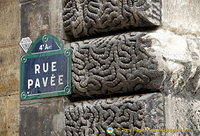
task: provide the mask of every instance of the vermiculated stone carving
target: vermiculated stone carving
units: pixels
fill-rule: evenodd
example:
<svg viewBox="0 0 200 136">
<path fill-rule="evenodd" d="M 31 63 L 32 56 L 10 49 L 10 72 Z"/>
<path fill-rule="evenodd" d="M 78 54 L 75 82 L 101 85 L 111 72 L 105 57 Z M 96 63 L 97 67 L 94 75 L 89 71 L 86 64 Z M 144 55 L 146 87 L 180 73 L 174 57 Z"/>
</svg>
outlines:
<svg viewBox="0 0 200 136">
<path fill-rule="evenodd" d="M 141 96 L 119 97 L 121 98 L 106 99 L 91 101 L 86 101 L 78 103 L 74 103 L 66 106 L 65 114 L 66 120 L 65 118 L 66 129 L 65 127 L 66 135 L 69 136 L 105 136 L 107 127 L 110 126 L 114 128 L 114 135 L 120 135 L 126 136 L 130 135 L 139 136 L 146 135 L 151 133 L 152 136 L 156 135 L 162 136 L 163 134 L 159 132 L 148 132 L 146 128 L 155 129 L 159 129 L 164 128 L 164 109 L 162 95 L 157 93 L 148 94 L 140 97 Z M 124 132 L 122 128 L 132 130 L 132 131 Z M 139 133 L 135 130 L 141 130 L 144 129 L 144 132 Z"/>
<path fill-rule="evenodd" d="M 137 91 L 141 89 L 147 89 L 154 90 L 159 89 L 161 83 L 163 78 L 163 72 L 158 71 L 156 62 L 153 57 L 148 54 L 145 49 L 151 46 L 151 42 L 147 40 L 144 41 L 140 39 L 145 33 L 128 33 L 115 36 L 111 36 L 97 39 L 87 40 L 80 42 L 75 42 L 70 44 L 73 50 L 72 61 L 72 84 L 73 92 L 72 96 L 87 96 L 106 95 L 120 93 L 125 93 L 130 92 Z"/>
<path fill-rule="evenodd" d="M 67 35 L 72 36 L 76 38 L 84 36 L 89 36 L 98 33 L 102 32 L 106 32 L 116 30 L 133 27 L 137 27 L 152 26 L 160 25 L 161 19 L 161 0 L 150 0 L 152 1 L 146 0 L 64 0 L 63 18 L 64 24 L 64 28 Z"/>
</svg>

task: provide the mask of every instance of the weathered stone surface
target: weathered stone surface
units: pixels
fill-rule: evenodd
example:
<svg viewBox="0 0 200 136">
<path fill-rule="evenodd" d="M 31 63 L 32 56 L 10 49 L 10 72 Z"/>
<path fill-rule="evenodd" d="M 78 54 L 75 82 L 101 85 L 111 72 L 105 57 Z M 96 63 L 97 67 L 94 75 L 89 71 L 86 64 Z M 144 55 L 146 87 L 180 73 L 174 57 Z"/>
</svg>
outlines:
<svg viewBox="0 0 200 136">
<path fill-rule="evenodd" d="M 19 95 L 13 95 L 9 96 L 6 96 L 0 97 L 0 135 L 3 136 L 17 136 L 19 133 Z"/>
<path fill-rule="evenodd" d="M 174 133 L 167 133 L 166 136 L 198 136 L 200 133 L 200 126 L 199 122 L 200 118 L 200 101 L 196 99 L 187 98 L 183 97 L 175 97 L 171 95 L 168 95 L 165 99 L 165 113 L 166 121 L 165 119 L 166 124 L 166 128 L 181 129 L 182 132 Z"/>
<path fill-rule="evenodd" d="M 4 48 L 0 48 L 0 76 L 0 96 L 4 96 L 18 93 L 19 89 L 19 73 L 20 69 L 19 54 L 19 48 L 14 46 L 10 47 Z"/>
<path fill-rule="evenodd" d="M 180 96 L 189 97 L 195 99 L 199 99 L 200 93 L 200 47 L 199 49 L 200 43 L 200 38 L 194 37 L 196 36 L 186 35 L 178 35 L 172 32 L 165 30 L 159 30 L 152 33 L 150 33 L 143 37 L 145 39 L 151 39 L 153 45 L 149 48 L 145 48 L 147 52 L 151 55 L 156 56 L 156 59 L 158 63 L 158 69 L 164 71 L 165 75 L 164 81 L 163 82 L 161 91 L 163 91 L 167 94 L 171 94 Z"/>
<path fill-rule="evenodd" d="M 133 27 L 155 26 L 160 25 L 161 21 L 161 0 L 136 0 L 138 1 L 130 0 L 75 0 L 64 0 L 64 9 L 63 13 L 64 27 L 65 31 L 68 36 L 72 36 L 76 38 L 84 36 L 90 36 L 98 33 L 105 32 Z"/>
<path fill-rule="evenodd" d="M 0 136 L 18 136 L 19 134 L 19 71 L 20 67 L 19 62 L 19 49 L 18 44 L 20 39 L 19 20 L 19 1 L 17 0 L 0 0 Z"/>
<path fill-rule="evenodd" d="M 200 1 L 198 0 L 162 0 L 162 27 L 176 33 L 183 34 L 187 34 L 196 35 L 200 36 Z"/>
<path fill-rule="evenodd" d="M 69 102 L 61 97 L 27 101 L 21 103 L 21 109 L 20 135 L 25 136 L 61 135 L 86 136 L 106 135 L 106 127 L 111 126 L 116 129 L 114 135 L 127 135 L 146 136 L 153 135 L 178 136 L 191 135 L 198 136 L 200 128 L 199 122 L 200 118 L 199 98 L 200 94 L 200 48 L 200 39 L 194 36 L 200 35 L 199 16 L 199 0 L 163 0 L 163 15 L 162 19 L 163 27 L 158 31 L 143 33 L 129 33 L 106 37 L 75 42 L 64 45 L 73 47 L 73 59 L 72 78 L 73 92 L 72 97 L 78 97 L 79 101 L 82 97 L 87 97 L 111 95 L 118 94 L 128 96 L 129 92 L 136 93 L 144 93 L 144 89 L 148 89 L 147 92 L 160 91 L 168 96 L 157 93 L 138 96 L 134 96 L 74 102 Z M 127 29 L 130 31 L 137 27 L 150 26 L 159 26 L 161 21 L 160 6 L 161 0 L 134 0 L 121 0 L 64 0 L 64 13 L 62 7 L 62 0 L 20 0 L 21 4 L 22 37 L 30 36 L 33 41 L 39 36 L 46 33 L 50 33 L 56 35 L 60 40 L 63 38 L 62 33 L 63 18 L 66 35 L 77 38 L 85 36 L 99 36 L 100 33 Z M 17 96 L 9 98 L 0 97 L 0 117 L 0 123 L 3 122 L 2 127 L 0 124 L 0 135 L 15 135 L 17 124 L 5 123 L 6 122 L 17 122 L 16 101 L 8 102 L 13 99 Z M 134 127 L 138 129 L 146 128 L 167 129 L 192 129 L 192 132 L 162 133 L 137 133 L 117 132 L 117 128 L 133 129 Z M 0 57 L 0 62 L 9 71 L 8 81 L 16 78 L 17 73 L 13 66 L 16 56 L 6 49 L 0 53 L 4 57 Z M 7 90 L 15 90 L 10 88 L 11 83 L 6 84 L 7 76 L 4 68 L 0 68 L 2 77 L 0 77 L 3 86 L 8 86 Z M 12 55 L 12 61 L 6 58 L 4 52 Z M 7 103 L 11 103 L 10 108 L 4 107 Z M 162 30 L 162 28 L 167 29 L 171 31 Z M 4 24 L 3 27 L 9 27 Z M 190 34 L 188 35 L 179 35 L 181 34 Z M 13 67 L 7 67 L 8 64 Z M 1 46 L 8 45 L 7 43 Z"/>
<path fill-rule="evenodd" d="M 153 56 L 149 55 L 144 48 L 147 47 L 147 48 L 151 46 L 151 42 L 147 40 L 143 41 L 142 42 L 141 37 L 145 35 L 144 33 L 128 33 L 115 36 L 111 36 L 97 39 L 87 40 L 80 42 L 70 43 L 73 50 L 72 61 L 72 83 L 73 95 L 74 97 L 81 96 L 85 96 L 106 95 L 120 93 L 124 93 L 137 91 L 143 89 L 158 90 L 161 84 L 163 77 L 163 72 L 158 71 L 158 66 Z"/>
<path fill-rule="evenodd" d="M 107 127 L 112 126 L 114 129 L 114 135 L 121 135 L 125 136 L 132 135 L 136 136 L 151 135 L 161 136 L 165 133 L 155 132 L 148 132 L 147 133 L 147 128 L 156 129 L 164 128 L 164 112 L 163 99 L 161 94 L 157 93 L 152 93 L 154 94 L 149 94 L 141 96 L 134 96 L 124 97 L 109 99 L 105 99 L 90 101 L 77 102 L 72 104 L 67 104 L 65 112 L 65 130 L 67 136 L 102 136 L 107 135 L 106 131 Z M 141 129 L 139 130 L 146 129 L 145 131 L 140 133 L 133 130 L 134 128 Z M 122 132 L 123 128 L 126 129 L 132 129 L 133 132 Z M 121 128 L 120 132 L 118 128 Z"/>
<path fill-rule="evenodd" d="M 6 108 L 7 112 L 6 116 L 7 118 L 7 122 L 6 120 L 7 124 L 8 136 L 18 136 L 19 134 L 19 106 L 20 104 L 19 93 L 15 95 L 13 95 L 7 96 L 6 99 L 7 103 Z"/>
<path fill-rule="evenodd" d="M 70 43 L 73 50 L 72 62 L 73 60 L 72 69 L 72 77 L 73 97 L 88 96 L 90 97 L 100 95 L 106 95 L 118 93 L 126 93 L 144 89 L 151 90 L 159 90 L 167 94 L 187 96 L 198 99 L 200 95 L 200 48 L 199 50 L 200 42 L 200 38 L 189 35 L 178 35 L 169 31 L 160 29 L 159 31 L 150 32 L 146 35 L 143 33 L 129 33 L 88 40 Z"/>
<path fill-rule="evenodd" d="M 64 117 L 65 119 L 64 112 L 64 108 L 63 103 L 64 101 L 62 97 L 56 97 L 58 98 L 39 99 L 37 100 L 21 101 L 20 108 L 20 118 L 21 116 L 20 123 L 20 136 L 63 136 L 65 135 L 64 128 Z"/>
<path fill-rule="evenodd" d="M 20 3 L 23 3 L 33 1 L 37 1 L 35 0 L 19 0 Z"/>
<path fill-rule="evenodd" d="M 20 35 L 19 26 L 19 1 L 17 0 L 1 0 L 0 3 L 0 25 L 1 23 L 0 28 L 0 48 L 8 47 L 16 45 L 19 41 Z"/>
<path fill-rule="evenodd" d="M 0 113 L 0 118 L 1 116 L 0 121 L 1 125 L 0 126 L 0 135 L 5 135 L 6 136 L 7 134 L 7 125 L 6 120 L 7 122 L 6 115 L 6 108 L 7 108 L 6 104 L 7 100 L 6 102 L 6 97 L 0 97 L 0 110 L 1 108 Z"/>
<path fill-rule="evenodd" d="M 62 0 L 39 0 L 33 1 L 29 0 L 29 2 L 22 3 L 25 1 L 21 1 L 21 37 L 30 37 L 32 41 L 35 41 L 35 39 L 42 35 L 49 33 L 55 35 L 61 41 L 63 38 L 63 30 L 62 11 Z"/>
</svg>

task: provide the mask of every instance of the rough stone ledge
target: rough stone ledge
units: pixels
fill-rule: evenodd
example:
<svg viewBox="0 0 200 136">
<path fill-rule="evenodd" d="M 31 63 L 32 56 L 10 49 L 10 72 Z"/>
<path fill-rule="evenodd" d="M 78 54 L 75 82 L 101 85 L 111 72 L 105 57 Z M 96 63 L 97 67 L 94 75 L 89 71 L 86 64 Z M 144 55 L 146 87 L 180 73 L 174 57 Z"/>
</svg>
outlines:
<svg viewBox="0 0 200 136">
<path fill-rule="evenodd" d="M 166 133 L 166 136 L 198 136 L 200 133 L 200 126 L 199 122 L 200 118 L 200 101 L 196 99 L 191 99 L 188 97 L 172 96 L 174 95 L 170 94 L 169 95 L 165 97 L 165 119 L 166 117 L 165 124 L 166 128 L 181 129 L 182 131 L 183 132 L 173 133 Z M 184 131 L 186 130 L 191 130 L 189 131 Z"/>
<path fill-rule="evenodd" d="M 141 0 L 137 1 L 129 0 L 76 0 L 64 0 L 63 16 L 64 26 L 65 31 L 68 36 L 71 36 L 76 38 L 86 36 L 90 36 L 99 33 L 103 32 L 107 32 L 115 30 L 126 29 L 132 27 L 156 26 L 161 25 L 161 0 Z"/>
<path fill-rule="evenodd" d="M 158 90 L 166 94 L 170 94 L 189 97 L 199 99 L 200 93 L 200 48 L 199 50 L 200 42 L 200 38 L 189 35 L 178 35 L 169 31 L 160 29 L 160 30 L 147 33 L 139 32 L 126 33 L 113 36 L 110 36 L 70 43 L 70 45 L 73 50 L 72 61 L 73 61 L 72 68 L 72 86 L 73 92 L 72 97 L 90 97 L 103 95 L 135 93 L 138 91 L 145 90 L 149 91 L 154 90 Z"/>
<path fill-rule="evenodd" d="M 78 42 L 71 43 L 71 48 L 73 49 L 72 62 L 72 91 L 73 89 L 72 97 L 90 97 L 94 96 L 115 94 L 135 92 L 139 90 L 154 90 L 159 90 L 162 82 L 164 73 L 162 71 L 158 71 L 158 65 L 156 61 L 154 56 L 149 55 L 149 53 L 143 48 L 150 48 L 152 41 L 140 39 L 146 34 L 144 33 L 127 33 L 122 35 L 111 36 L 95 39 Z"/>
<path fill-rule="evenodd" d="M 153 129 L 157 129 L 164 128 L 164 103 L 163 99 L 162 94 L 158 93 L 151 93 L 153 94 L 148 94 L 141 96 L 136 96 L 122 97 L 110 99 L 105 99 L 90 101 L 84 101 L 66 105 L 65 112 L 65 126 L 66 136 L 103 136 L 107 135 L 106 130 L 108 126 L 114 127 L 114 132 L 113 136 L 117 135 L 122 136 L 120 135 L 126 136 L 130 135 L 139 136 L 147 135 L 156 136 L 163 136 L 166 134 L 159 132 L 149 132 L 145 131 L 141 133 L 135 131 L 129 132 L 131 133 L 121 131 L 117 131 L 118 128 L 123 129 L 123 128 L 128 129 L 132 129 L 134 128 L 139 130 L 147 128 Z"/>
<path fill-rule="evenodd" d="M 161 91 L 166 94 L 171 94 L 175 96 L 181 96 L 190 99 L 199 99 L 200 97 L 200 47 L 199 49 L 200 43 L 200 38 L 190 35 L 179 35 L 175 33 L 165 30 L 160 29 L 151 33 L 149 33 L 143 37 L 142 38 L 143 40 L 147 39 L 152 41 L 152 45 L 149 49 L 145 47 L 145 49 L 150 55 L 155 56 L 158 63 L 158 70 L 160 71 L 164 71 L 164 79 L 160 88 Z"/>
</svg>

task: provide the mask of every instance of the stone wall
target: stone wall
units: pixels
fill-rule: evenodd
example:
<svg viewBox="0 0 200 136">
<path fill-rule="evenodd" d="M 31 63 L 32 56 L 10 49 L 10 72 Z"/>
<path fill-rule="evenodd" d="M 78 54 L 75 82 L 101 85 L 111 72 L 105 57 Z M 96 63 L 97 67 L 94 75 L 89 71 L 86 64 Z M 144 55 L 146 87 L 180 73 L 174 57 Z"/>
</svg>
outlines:
<svg viewBox="0 0 200 136">
<path fill-rule="evenodd" d="M 0 135 L 3 136 L 18 136 L 19 134 L 19 73 L 20 69 L 19 60 L 20 55 L 19 54 L 19 43 L 20 37 L 19 16 L 19 1 L 17 0 L 1 0 L 0 3 Z"/>
<path fill-rule="evenodd" d="M 200 90 L 200 41 L 199 8 L 200 4 L 199 0 L 141 0 L 137 1 L 127 0 L 59 0 L 55 2 L 54 0 L 20 0 L 21 10 L 21 37 L 29 36 L 33 41 L 39 36 L 48 33 L 56 35 L 66 49 L 70 47 L 73 50 L 72 55 L 72 95 L 59 97 L 24 101 L 20 101 L 20 135 L 25 136 L 35 135 L 40 136 L 46 135 L 51 136 L 57 135 L 66 136 L 86 136 L 107 135 L 106 129 L 109 125 L 115 129 L 113 135 L 134 135 L 138 136 L 143 135 L 165 136 L 198 135 L 200 126 L 199 123 L 200 100 L 199 102 Z M 153 132 L 156 131 L 168 131 L 165 129 L 175 129 L 183 132 Z M 145 132 L 137 132 L 140 131 L 145 130 Z M 25 54 L 21 51 L 21 55 Z"/>
</svg>

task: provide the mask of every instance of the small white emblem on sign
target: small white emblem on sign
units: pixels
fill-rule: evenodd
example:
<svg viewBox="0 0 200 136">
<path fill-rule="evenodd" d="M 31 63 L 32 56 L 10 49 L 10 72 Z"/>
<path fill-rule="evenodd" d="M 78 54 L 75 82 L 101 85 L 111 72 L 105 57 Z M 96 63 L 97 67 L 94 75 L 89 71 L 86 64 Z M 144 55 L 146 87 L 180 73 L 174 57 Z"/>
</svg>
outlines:
<svg viewBox="0 0 200 136">
<path fill-rule="evenodd" d="M 29 48 L 32 43 L 31 39 L 28 37 L 24 38 L 22 38 L 22 41 L 21 39 L 20 44 L 22 48 L 25 52 L 26 53 L 27 53 Z"/>
</svg>

